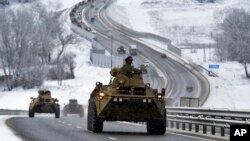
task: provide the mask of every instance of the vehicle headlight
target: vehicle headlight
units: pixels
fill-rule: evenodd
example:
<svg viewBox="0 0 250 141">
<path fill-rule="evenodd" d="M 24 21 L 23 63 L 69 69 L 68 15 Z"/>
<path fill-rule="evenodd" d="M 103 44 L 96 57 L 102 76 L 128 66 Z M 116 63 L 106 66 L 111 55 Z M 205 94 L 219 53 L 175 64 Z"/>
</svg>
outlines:
<svg viewBox="0 0 250 141">
<path fill-rule="evenodd" d="M 124 84 L 125 82 L 125 80 L 123 79 L 119 79 L 118 83 L 119 81 L 119 84 Z"/>
<path fill-rule="evenodd" d="M 99 97 L 104 97 L 106 94 L 102 92 L 100 94 L 99 92 Z"/>
<path fill-rule="evenodd" d="M 162 99 L 162 95 L 161 95 L 156 96 L 160 99 L 161 97 Z"/>
</svg>

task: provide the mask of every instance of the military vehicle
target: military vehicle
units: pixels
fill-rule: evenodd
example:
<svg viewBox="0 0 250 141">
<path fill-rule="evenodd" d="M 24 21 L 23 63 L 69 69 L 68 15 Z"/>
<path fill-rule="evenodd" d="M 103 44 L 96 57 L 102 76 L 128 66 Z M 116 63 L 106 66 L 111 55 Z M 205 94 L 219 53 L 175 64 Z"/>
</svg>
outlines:
<svg viewBox="0 0 250 141">
<path fill-rule="evenodd" d="M 119 72 L 119 68 L 113 68 L 110 73 L 113 78 L 108 85 L 104 85 L 100 82 L 97 82 L 95 87 L 91 94 L 89 99 L 88 114 L 87 120 L 88 122 L 87 129 L 96 133 L 102 132 L 103 128 L 103 121 L 117 121 L 140 122 L 146 122 L 147 128 L 147 132 L 150 134 L 164 134 L 166 130 L 166 111 L 165 104 L 166 106 L 165 97 L 165 91 L 164 87 L 159 93 L 156 89 L 151 88 L 149 83 L 145 84 L 142 77 L 141 71 L 138 69 L 134 69 L 131 73 L 131 77 L 127 77 Z"/>
<path fill-rule="evenodd" d="M 161 54 L 161 58 L 165 59 L 166 58 L 167 58 L 166 54 Z"/>
<path fill-rule="evenodd" d="M 144 64 L 142 64 L 142 66 L 141 64 L 139 68 L 142 73 L 142 74 L 146 74 L 147 72 L 147 66 Z"/>
<path fill-rule="evenodd" d="M 120 54 L 125 54 L 126 52 L 126 51 L 123 46 L 121 46 L 117 48 L 117 52 Z"/>
<path fill-rule="evenodd" d="M 37 98 L 35 98 L 31 97 L 31 101 L 29 105 L 29 117 L 32 118 L 35 116 L 35 113 L 55 113 L 55 118 L 60 118 L 60 106 L 57 99 L 51 97 L 51 92 L 48 90 L 39 90 L 38 93 L 39 94 Z"/>
<path fill-rule="evenodd" d="M 96 21 L 95 20 L 95 18 L 93 17 L 89 20 L 92 22 Z"/>
<path fill-rule="evenodd" d="M 83 117 L 84 116 L 84 112 L 83 105 L 79 104 L 78 103 L 76 99 L 70 99 L 69 102 L 69 104 L 65 105 L 63 109 L 63 116 L 67 116 L 69 114 L 79 114 L 80 117 Z"/>
<path fill-rule="evenodd" d="M 130 45 L 129 51 L 130 55 L 137 55 L 137 50 L 136 45 Z"/>
<path fill-rule="evenodd" d="M 89 32 L 91 31 L 91 28 L 89 27 L 85 27 L 84 29 Z"/>
</svg>

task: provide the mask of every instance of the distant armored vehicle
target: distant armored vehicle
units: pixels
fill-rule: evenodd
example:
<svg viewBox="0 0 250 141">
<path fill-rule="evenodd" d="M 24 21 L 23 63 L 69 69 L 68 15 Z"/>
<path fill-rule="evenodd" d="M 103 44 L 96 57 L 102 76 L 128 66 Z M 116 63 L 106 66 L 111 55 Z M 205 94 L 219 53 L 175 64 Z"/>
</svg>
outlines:
<svg viewBox="0 0 250 141">
<path fill-rule="evenodd" d="M 141 70 L 142 74 L 146 74 L 147 72 L 147 66 L 145 64 L 141 64 L 143 65 L 140 65 L 139 69 Z"/>
<path fill-rule="evenodd" d="M 137 55 L 137 50 L 136 45 L 130 45 L 129 51 L 130 55 Z"/>
<path fill-rule="evenodd" d="M 104 85 L 97 81 L 96 86 L 92 92 L 89 99 L 88 114 L 87 120 L 88 122 L 87 129 L 96 133 L 102 132 L 103 128 L 103 121 L 117 121 L 140 122 L 146 122 L 147 128 L 147 132 L 150 134 L 164 134 L 166 130 L 166 111 L 165 104 L 166 106 L 165 97 L 165 91 L 164 87 L 160 93 L 155 89 L 151 88 L 149 83 L 145 84 L 142 77 L 141 71 L 138 69 L 134 69 L 131 73 L 131 78 L 119 72 L 119 68 L 113 68 L 110 73 L 114 78 L 108 85 Z"/>
<path fill-rule="evenodd" d="M 69 102 L 69 104 L 65 105 L 63 109 L 63 116 L 67 116 L 69 114 L 79 114 L 80 117 L 83 117 L 84 116 L 84 112 L 83 105 L 78 104 L 77 100 L 75 99 L 70 99 Z"/>
<path fill-rule="evenodd" d="M 51 97 L 51 92 L 48 90 L 39 90 L 38 93 L 39 94 L 37 98 L 30 97 L 32 99 L 29 105 L 29 117 L 32 118 L 35 116 L 35 113 L 55 113 L 55 118 L 60 118 L 60 106 L 57 99 Z"/>
<path fill-rule="evenodd" d="M 168 57 L 165 55 L 167 54 L 161 54 L 161 58 L 163 58 L 163 59 Z"/>
<path fill-rule="evenodd" d="M 84 29 L 89 32 L 91 31 L 91 28 L 89 27 L 85 27 Z"/>
<path fill-rule="evenodd" d="M 121 46 L 117 48 L 117 52 L 120 54 L 125 54 L 126 52 L 126 51 L 123 46 Z"/>
</svg>

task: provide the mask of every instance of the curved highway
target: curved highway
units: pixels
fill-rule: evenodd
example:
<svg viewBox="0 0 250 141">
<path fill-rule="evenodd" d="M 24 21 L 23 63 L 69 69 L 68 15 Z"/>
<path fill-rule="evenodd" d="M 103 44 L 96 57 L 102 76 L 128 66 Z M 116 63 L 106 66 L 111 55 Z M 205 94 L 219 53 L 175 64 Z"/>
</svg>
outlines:
<svg viewBox="0 0 250 141">
<path fill-rule="evenodd" d="M 168 78 L 168 85 L 163 86 L 169 91 L 167 96 L 173 100 L 173 106 L 179 106 L 179 98 L 184 96 L 187 97 L 197 97 L 202 99 L 199 101 L 203 101 L 207 97 L 208 89 L 205 85 L 203 80 L 188 69 L 179 63 L 169 58 L 167 59 L 161 59 L 161 53 L 154 50 L 149 46 L 142 42 L 132 37 L 137 36 L 130 33 L 124 31 L 110 22 L 106 16 L 105 12 L 105 8 L 106 2 L 98 0 L 93 3 L 94 7 L 90 7 L 90 8 L 86 10 L 85 17 L 86 19 L 97 32 L 97 38 L 100 42 L 104 37 L 106 41 L 108 37 L 111 38 L 113 43 L 126 45 L 127 47 L 132 44 L 137 45 L 137 49 L 141 52 L 141 56 L 143 56 L 149 60 L 153 63 L 163 72 L 164 76 Z M 116 49 L 111 49 L 110 44 L 111 40 L 106 42 L 109 42 L 109 44 L 106 44 L 106 49 L 114 51 Z M 187 92 L 186 87 L 193 87 L 193 92 Z M 94 22 L 91 22 L 91 18 L 95 18 Z"/>
</svg>

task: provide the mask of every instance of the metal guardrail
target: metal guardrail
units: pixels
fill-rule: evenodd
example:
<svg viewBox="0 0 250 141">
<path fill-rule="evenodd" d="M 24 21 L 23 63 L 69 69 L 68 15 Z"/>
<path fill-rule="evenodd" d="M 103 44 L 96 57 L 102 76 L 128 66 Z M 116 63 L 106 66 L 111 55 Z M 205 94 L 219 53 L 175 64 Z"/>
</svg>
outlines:
<svg viewBox="0 0 250 141">
<path fill-rule="evenodd" d="M 211 134 L 211 135 L 215 135 L 219 133 L 221 137 L 229 136 L 230 129 L 230 125 L 241 124 L 250 124 L 250 110 L 239 110 L 239 111 L 220 109 L 196 108 L 189 108 L 171 107 L 167 107 L 167 128 L 171 129 L 175 129 L 179 130 L 192 132 L 199 133 L 208 134 L 209 129 Z"/>
<path fill-rule="evenodd" d="M 0 109 L 0 115 L 24 115 L 28 113 L 28 111 L 22 110 L 14 110 L 4 109 Z"/>
<path fill-rule="evenodd" d="M 240 110 L 236 111 L 232 110 L 216 109 L 200 108 L 183 108 L 171 107 L 167 107 L 168 111 L 168 113 L 182 115 L 192 115 L 197 116 L 210 117 L 214 118 L 217 117 L 226 119 L 230 118 L 231 119 L 250 120 L 250 110 Z"/>
</svg>

